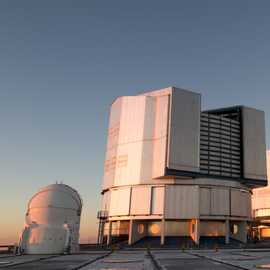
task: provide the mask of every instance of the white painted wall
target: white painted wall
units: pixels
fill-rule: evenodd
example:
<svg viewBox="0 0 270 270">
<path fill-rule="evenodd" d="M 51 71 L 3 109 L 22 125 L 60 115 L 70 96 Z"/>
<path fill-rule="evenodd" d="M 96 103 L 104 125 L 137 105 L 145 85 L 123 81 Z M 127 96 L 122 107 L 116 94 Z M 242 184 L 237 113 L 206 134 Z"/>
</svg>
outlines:
<svg viewBox="0 0 270 270">
<path fill-rule="evenodd" d="M 129 187 L 125 187 L 127 188 L 123 188 L 113 189 L 111 192 L 111 200 L 110 207 L 109 216 L 116 216 L 129 215 L 130 201 L 131 188 Z"/>
<path fill-rule="evenodd" d="M 173 169 L 190 170 L 198 170 L 199 164 L 199 139 L 200 117 L 200 95 L 186 90 L 171 88 L 166 89 L 139 96 L 129 96 L 117 98 L 111 107 L 109 125 L 108 140 L 104 170 L 103 190 L 116 186 L 140 184 L 146 183 L 148 184 L 155 183 L 155 178 L 159 178 L 164 176 L 166 166 Z"/>
<path fill-rule="evenodd" d="M 19 246 L 21 251 L 27 254 L 56 254 L 65 252 L 69 250 L 72 252 L 78 251 L 79 247 L 78 243 L 79 239 L 80 215 L 81 215 L 82 203 L 80 196 L 75 190 L 68 186 L 63 184 L 54 184 L 43 188 L 32 197 L 28 204 L 28 207 L 25 219 L 25 227 L 20 238 L 20 242 Z"/>
<path fill-rule="evenodd" d="M 151 214 L 154 215 L 163 215 L 164 211 L 164 201 L 165 191 L 165 187 L 152 187 L 152 192 L 151 209 Z"/>
<path fill-rule="evenodd" d="M 116 166 L 116 161 L 118 142 L 119 140 L 120 122 L 122 107 L 122 100 L 124 100 L 120 97 L 121 98 L 117 98 L 111 106 L 108 132 L 107 141 L 106 155 L 104 165 L 104 174 L 103 179 L 102 190 L 108 189 L 114 185 L 115 172 Z"/>
<path fill-rule="evenodd" d="M 132 189 L 130 213 L 130 215 L 150 215 L 151 205 L 151 187 L 149 186 L 139 186 L 137 187 L 133 187 Z"/>
</svg>

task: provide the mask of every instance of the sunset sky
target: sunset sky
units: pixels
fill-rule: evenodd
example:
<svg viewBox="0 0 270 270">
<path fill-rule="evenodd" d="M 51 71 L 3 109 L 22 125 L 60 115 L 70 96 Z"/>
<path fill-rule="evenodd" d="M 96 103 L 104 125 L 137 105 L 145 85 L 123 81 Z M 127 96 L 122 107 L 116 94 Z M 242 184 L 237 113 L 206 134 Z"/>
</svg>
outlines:
<svg viewBox="0 0 270 270">
<path fill-rule="evenodd" d="M 97 220 L 96 215 L 99 205 L 107 131 L 109 107 L 114 98 L 121 95 L 135 95 L 143 91 L 161 88 L 172 85 L 193 90 L 203 94 L 203 109 L 234 105 L 247 105 L 266 111 L 267 141 L 269 148 L 270 120 L 270 15 L 270 0 L 239 0 L 213 1 L 203 0 L 179 0 L 161 1 L 157 0 L 115 1 L 92 0 L 84 1 L 58 0 L 34 1 L 26 0 L 1 0 L 0 5 L 0 191 L 0 244 L 16 242 L 23 227 L 27 202 L 36 191 L 46 185 L 59 181 L 72 186 L 81 194 L 84 203 L 81 230 L 81 242 L 96 241 Z"/>
</svg>

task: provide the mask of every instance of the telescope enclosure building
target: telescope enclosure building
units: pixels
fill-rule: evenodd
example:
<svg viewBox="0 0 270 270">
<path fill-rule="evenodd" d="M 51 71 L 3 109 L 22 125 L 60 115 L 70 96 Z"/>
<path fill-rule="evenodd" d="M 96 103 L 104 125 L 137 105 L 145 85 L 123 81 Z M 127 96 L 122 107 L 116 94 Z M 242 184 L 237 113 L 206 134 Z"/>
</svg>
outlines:
<svg viewBox="0 0 270 270">
<path fill-rule="evenodd" d="M 130 245 L 145 237 L 160 237 L 160 244 L 164 244 L 169 237 L 188 237 L 198 244 L 203 237 L 222 237 L 227 244 L 232 238 L 242 242 L 246 242 L 247 236 L 247 224 L 251 219 L 251 189 L 267 185 L 266 160 L 265 129 L 264 112 L 259 110 L 242 106 L 236 106 L 205 111 L 201 111 L 201 95 L 190 91 L 173 87 L 149 92 L 134 96 L 126 96 L 118 97 L 111 105 L 103 183 L 102 188 L 102 206 L 97 216 L 100 220 L 98 242 L 110 244 L 113 239 L 127 238 Z"/>
<path fill-rule="evenodd" d="M 74 253 L 79 251 L 79 236 L 80 220 L 82 208 L 82 200 L 78 192 L 68 185 L 60 184 L 53 184 L 43 188 L 32 197 L 29 201 L 25 218 L 25 225 L 19 240 L 18 254 L 51 254 Z"/>
</svg>

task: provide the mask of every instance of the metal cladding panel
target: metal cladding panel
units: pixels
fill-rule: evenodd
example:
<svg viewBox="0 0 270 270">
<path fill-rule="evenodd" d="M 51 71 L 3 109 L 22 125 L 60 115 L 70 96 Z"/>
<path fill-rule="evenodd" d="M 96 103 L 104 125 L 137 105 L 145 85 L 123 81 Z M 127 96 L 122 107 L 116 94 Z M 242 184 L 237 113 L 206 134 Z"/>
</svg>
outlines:
<svg viewBox="0 0 270 270">
<path fill-rule="evenodd" d="M 137 186 L 139 187 L 134 187 L 132 188 L 131 197 L 131 202 L 130 215 L 148 215 L 150 214 L 151 202 L 151 187 L 147 186 L 146 187 L 142 186 Z"/>
<path fill-rule="evenodd" d="M 164 211 L 164 187 L 152 187 L 152 192 L 151 209 L 151 214 L 154 215 L 162 215 Z"/>
<path fill-rule="evenodd" d="M 200 145 L 201 149 L 200 154 L 200 172 L 203 174 L 210 175 L 231 177 L 240 178 L 241 172 L 241 165 L 240 161 L 241 153 L 241 148 L 240 121 L 235 120 L 226 118 L 222 116 L 212 115 L 208 113 L 201 113 L 201 128 Z"/>
<path fill-rule="evenodd" d="M 178 89 L 173 89 L 171 97 L 170 119 L 169 132 L 168 157 L 167 162 L 167 167 L 170 169 L 181 170 L 194 172 L 199 172 L 200 161 L 199 157 L 200 139 L 200 118 L 201 108 L 200 95 L 189 91 Z"/>
<path fill-rule="evenodd" d="M 109 211 L 110 207 L 111 193 L 111 191 L 106 191 L 102 196 L 102 211 Z"/>
<path fill-rule="evenodd" d="M 144 133 L 144 123 L 146 100 L 147 97 L 141 96 L 122 97 L 122 104 L 121 119 L 120 124 L 119 139 L 118 143 L 120 144 L 131 143 L 135 141 L 142 140 Z"/>
<path fill-rule="evenodd" d="M 151 179 L 152 163 L 152 153 L 151 146 L 148 142 L 147 148 L 145 145 L 152 137 L 154 130 L 152 122 L 154 123 L 154 110 L 151 108 L 154 107 L 153 97 L 139 96 L 133 97 L 123 97 L 118 100 L 122 101 L 120 102 L 121 109 L 117 108 L 117 104 L 112 104 L 111 118 L 115 119 L 117 115 L 118 121 L 112 121 L 114 125 L 110 129 L 117 125 L 117 140 L 115 139 L 108 138 L 108 145 L 105 166 L 104 178 L 105 178 L 106 188 L 113 186 L 118 186 L 132 184 L 137 184 L 143 181 L 141 173 L 142 171 L 147 179 Z M 114 144 L 109 143 L 113 139 Z"/>
<path fill-rule="evenodd" d="M 165 95 L 161 96 L 157 96 L 156 99 L 156 104 L 155 123 L 154 136 L 153 147 L 154 145 L 153 154 L 153 178 L 161 177 L 164 176 L 166 164 L 166 155 L 168 135 L 168 126 L 169 104 L 169 95 Z"/>
<path fill-rule="evenodd" d="M 254 192 L 254 195 L 252 197 L 252 208 L 253 210 L 260 209 L 270 209 L 270 188 L 269 187 L 265 188 L 262 188 L 259 190 L 252 191 Z"/>
<path fill-rule="evenodd" d="M 263 188 L 256 188 L 252 190 L 253 194 L 252 199 L 252 210 L 266 208 L 270 208 L 270 188 L 269 184 L 270 170 L 270 152 L 268 149 L 267 154 L 267 170 L 268 182 L 268 186 Z"/>
<path fill-rule="evenodd" d="M 207 188 L 200 188 L 200 215 L 210 215 L 211 211 L 211 189 Z"/>
<path fill-rule="evenodd" d="M 115 174 L 114 186 L 126 185 L 131 184 L 135 184 L 140 182 L 141 162 L 143 147 L 144 123 L 146 101 L 146 97 L 142 96 L 137 96 L 133 97 L 123 97 L 120 124 L 119 138 L 118 145 L 117 154 L 116 158 L 117 162 Z"/>
<path fill-rule="evenodd" d="M 171 94 L 173 87 L 170 86 L 170 87 L 165 88 L 157 90 L 147 91 L 149 92 L 144 92 L 140 95 L 152 96 L 156 97 L 157 96 L 162 96 Z"/>
<path fill-rule="evenodd" d="M 108 132 L 107 141 L 106 156 L 104 166 L 104 172 L 103 183 L 102 188 L 103 190 L 109 188 L 114 185 L 114 180 L 116 164 L 117 148 L 119 138 L 120 122 L 122 107 L 122 98 L 118 98 L 112 105 L 110 111 L 109 127 Z"/>
<path fill-rule="evenodd" d="M 76 210 L 80 208 L 80 207 L 79 203 L 75 200 L 73 198 L 72 194 L 67 193 L 65 190 L 49 189 L 43 191 L 43 190 L 34 195 L 29 204 L 29 209 L 40 208 L 51 208 L 55 207 L 56 208 L 71 209 Z"/>
<path fill-rule="evenodd" d="M 130 201 L 130 193 L 131 188 L 129 187 L 125 188 L 123 188 L 115 189 L 111 191 L 111 198 L 110 207 L 109 216 L 114 216 L 129 215 Z"/>
<path fill-rule="evenodd" d="M 215 188 L 211 189 L 211 215 L 229 215 L 230 213 L 229 205 L 230 205 L 230 198 L 229 192 L 231 192 L 227 189 L 213 189 Z"/>
<path fill-rule="evenodd" d="M 145 102 L 144 119 L 143 136 L 142 141 L 143 139 L 142 146 L 141 163 L 140 180 L 139 178 L 140 183 L 148 183 L 152 182 L 152 169 L 154 162 L 153 158 L 154 144 L 155 121 L 156 105 L 156 98 L 152 97 L 146 97 Z"/>
<path fill-rule="evenodd" d="M 231 190 L 231 216 L 237 216 L 249 218 L 251 217 L 251 197 L 250 193 L 243 190 Z"/>
<path fill-rule="evenodd" d="M 114 185 L 116 186 L 149 182 L 152 178 L 152 165 L 153 145 L 152 141 L 154 130 L 155 98 L 144 96 L 137 96 L 133 97 L 125 97 L 123 101 L 123 105 L 121 117 L 119 140 L 116 161 L 117 159 L 117 166 L 116 168 Z"/>
<path fill-rule="evenodd" d="M 180 186 L 171 185 L 166 186 L 165 201 L 165 218 L 170 219 L 190 219 L 199 217 L 199 186 L 186 186 L 178 185 Z"/>
<path fill-rule="evenodd" d="M 115 173 L 114 187 L 115 186 L 119 186 L 123 185 L 136 184 L 140 182 L 141 160 L 142 155 L 143 143 L 142 141 L 138 141 L 140 142 L 136 142 L 128 144 L 119 145 L 118 150 L 118 154 L 116 158 L 118 160 L 117 163 L 117 167 Z"/>
<path fill-rule="evenodd" d="M 23 247 L 25 254 L 61 254 L 65 252 L 66 248 L 66 242 L 69 237 L 68 231 L 64 227 L 60 227 L 40 226 L 36 226 L 38 227 L 28 228 L 28 232 L 24 231 L 23 237 L 23 241 L 25 241 L 25 245 Z M 25 237 L 27 233 L 28 237 Z M 77 245 L 78 247 L 78 242 Z"/>
<path fill-rule="evenodd" d="M 243 107 L 242 111 L 243 131 L 243 170 L 244 177 L 250 179 L 263 180 L 267 180 L 266 163 L 266 153 L 265 130 L 265 125 L 264 112 L 251 108 Z"/>
</svg>

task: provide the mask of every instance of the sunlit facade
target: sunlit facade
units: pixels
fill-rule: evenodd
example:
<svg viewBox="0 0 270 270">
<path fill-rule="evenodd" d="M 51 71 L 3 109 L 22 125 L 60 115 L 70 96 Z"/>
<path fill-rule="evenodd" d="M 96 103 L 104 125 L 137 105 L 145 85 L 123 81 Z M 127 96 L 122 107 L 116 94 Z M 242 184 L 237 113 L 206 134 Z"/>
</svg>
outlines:
<svg viewBox="0 0 270 270">
<path fill-rule="evenodd" d="M 253 190 L 252 203 L 252 210 L 254 221 L 254 228 L 256 233 L 259 238 L 269 238 L 270 236 L 270 190 L 269 181 L 268 179 L 268 184 L 267 187 L 255 189 Z M 270 152 L 268 149 L 267 154 L 267 173 L 268 177 L 269 180 L 270 173 Z"/>
<path fill-rule="evenodd" d="M 189 237 L 198 245 L 202 237 L 223 237 L 227 244 L 232 237 L 245 243 L 247 236 L 247 222 L 251 221 L 251 188 L 266 186 L 266 154 L 264 112 L 242 106 L 237 106 L 205 111 L 201 111 L 201 95 L 190 91 L 173 87 L 145 93 L 136 96 L 126 96 L 117 98 L 111 105 L 103 183 L 102 188 L 102 207 L 98 214 L 100 219 L 99 238 L 99 243 L 110 242 L 116 238 L 128 238 L 128 243 L 132 244 L 145 237 L 159 237 L 161 245 L 165 243 L 168 237 Z"/>
</svg>

